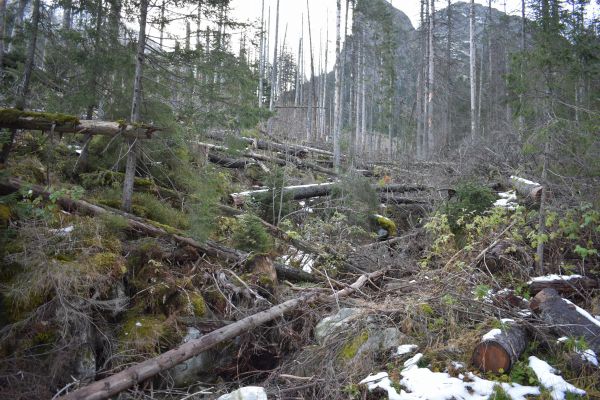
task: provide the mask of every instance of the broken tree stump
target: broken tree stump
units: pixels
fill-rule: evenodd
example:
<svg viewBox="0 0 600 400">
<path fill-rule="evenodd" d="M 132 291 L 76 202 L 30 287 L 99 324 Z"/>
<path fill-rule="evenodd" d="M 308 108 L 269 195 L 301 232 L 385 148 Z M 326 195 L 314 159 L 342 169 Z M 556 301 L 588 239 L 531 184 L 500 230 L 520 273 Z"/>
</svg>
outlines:
<svg viewBox="0 0 600 400">
<path fill-rule="evenodd" d="M 481 341 L 475 348 L 472 358 L 472 364 L 483 372 L 507 373 L 517 361 L 521 354 L 525 350 L 527 343 L 527 334 L 525 329 L 512 321 L 505 321 L 503 329 L 494 329 L 483 336 Z"/>
<path fill-rule="evenodd" d="M 583 338 L 587 344 L 596 354 L 600 354 L 600 321 L 595 318 L 585 310 L 577 306 L 568 300 L 562 298 L 556 290 L 552 288 L 545 288 L 538 293 L 532 300 L 530 304 L 531 310 L 539 316 L 550 328 L 554 333 L 560 336 L 565 336 L 573 338 Z"/>
</svg>

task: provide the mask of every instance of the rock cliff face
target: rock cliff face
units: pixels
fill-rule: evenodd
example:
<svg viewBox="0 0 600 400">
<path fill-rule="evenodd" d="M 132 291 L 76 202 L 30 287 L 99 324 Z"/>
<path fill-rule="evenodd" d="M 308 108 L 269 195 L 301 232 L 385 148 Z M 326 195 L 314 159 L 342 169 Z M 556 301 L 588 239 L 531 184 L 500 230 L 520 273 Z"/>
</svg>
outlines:
<svg viewBox="0 0 600 400">
<path fill-rule="evenodd" d="M 358 0 L 356 8 L 356 14 L 342 53 L 345 82 L 343 90 L 343 127 L 348 130 L 355 124 L 353 120 L 356 109 L 354 101 L 356 91 L 362 78 L 360 60 L 364 61 L 367 123 L 368 130 L 387 134 L 391 122 L 393 135 L 408 144 L 413 140 L 418 113 L 417 100 L 417 89 L 423 78 L 425 33 L 413 26 L 408 16 L 385 0 Z M 439 134 L 447 136 L 450 144 L 458 142 L 469 130 L 469 3 L 459 2 L 435 12 L 434 48 L 435 52 L 435 125 Z M 517 51 L 520 43 L 520 17 L 507 15 L 496 9 L 492 9 L 491 16 L 487 7 L 478 4 L 475 8 L 477 57 L 477 73 L 483 80 L 480 85 L 482 92 L 482 125 L 490 132 L 501 128 L 500 120 L 506 122 L 507 111 L 505 102 L 489 103 L 500 92 L 503 99 L 506 88 L 503 79 L 507 72 L 511 53 Z M 328 76 L 328 99 L 333 98 L 334 74 Z M 448 88 L 453 94 L 453 98 L 447 99 Z M 450 25 L 450 46 L 448 46 L 448 29 Z"/>
</svg>

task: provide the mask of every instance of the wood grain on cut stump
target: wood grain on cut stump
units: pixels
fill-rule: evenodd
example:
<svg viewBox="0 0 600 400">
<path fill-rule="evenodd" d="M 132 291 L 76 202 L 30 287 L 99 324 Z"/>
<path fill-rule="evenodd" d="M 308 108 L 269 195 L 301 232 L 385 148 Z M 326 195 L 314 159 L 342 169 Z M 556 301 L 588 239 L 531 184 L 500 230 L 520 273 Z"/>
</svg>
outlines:
<svg viewBox="0 0 600 400">
<path fill-rule="evenodd" d="M 524 351 L 527 343 L 527 337 L 525 329 L 513 323 L 507 323 L 503 330 L 497 329 L 491 331 L 483 337 L 480 343 L 475 347 L 472 359 L 472 364 L 483 372 L 492 372 L 497 373 L 508 372 L 517 361 L 522 352 Z"/>
</svg>

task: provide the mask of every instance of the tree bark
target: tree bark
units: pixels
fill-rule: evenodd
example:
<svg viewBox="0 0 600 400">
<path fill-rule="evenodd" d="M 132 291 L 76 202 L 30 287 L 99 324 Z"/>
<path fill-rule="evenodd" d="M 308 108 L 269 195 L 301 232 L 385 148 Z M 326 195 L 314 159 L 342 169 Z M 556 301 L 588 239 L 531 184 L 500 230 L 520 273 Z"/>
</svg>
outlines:
<svg viewBox="0 0 600 400">
<path fill-rule="evenodd" d="M 475 9 L 474 0 L 471 0 L 470 7 L 469 22 L 470 62 L 470 93 L 471 137 L 472 141 L 476 139 L 478 130 L 476 112 L 476 58 L 475 35 Z"/>
<path fill-rule="evenodd" d="M 306 293 L 295 299 L 289 300 L 269 309 L 252 315 L 186 343 L 157 357 L 153 358 L 132 366 L 118 373 L 84 387 L 66 395 L 60 398 L 66 400 L 95 400 L 106 399 L 125 390 L 193 357 L 227 340 L 232 339 L 241 334 L 282 316 L 288 312 L 305 305 L 323 301 L 332 300 L 350 295 L 368 282 L 384 275 L 387 270 L 381 270 L 361 277 L 351 285 L 331 295 L 324 295 L 319 292 Z"/>
<path fill-rule="evenodd" d="M 145 60 L 146 34 L 146 24 L 148 5 L 148 0 L 141 0 L 140 5 L 139 30 L 133 93 L 131 118 L 131 122 L 135 124 L 139 122 L 141 118 L 142 84 L 143 68 Z M 126 168 L 123 189 L 122 207 L 126 212 L 131 210 L 134 185 L 134 181 L 139 151 L 139 142 L 135 137 L 128 140 L 128 148 Z"/>
<path fill-rule="evenodd" d="M 596 354 L 600 354 L 600 322 L 584 310 L 578 307 L 569 301 L 560 297 L 557 291 L 551 288 L 546 288 L 541 291 L 535 296 L 531 302 L 530 307 L 544 322 L 546 322 L 557 335 L 575 338 L 583 338 L 590 349 L 592 349 Z"/>
<path fill-rule="evenodd" d="M 16 110 L 23 110 L 26 106 L 28 99 L 30 88 L 30 83 L 33 72 L 39 27 L 40 13 L 40 0 L 34 0 L 32 14 L 32 27 L 22 79 L 17 90 L 15 105 Z M 12 148 L 16 134 L 16 129 L 12 128 L 7 142 L 3 144 L 0 154 L 0 164 L 6 163 L 7 160 Z"/>
<path fill-rule="evenodd" d="M 431 0 L 429 23 L 429 47 L 428 62 L 429 66 L 428 69 L 429 77 L 428 79 L 429 83 L 427 97 L 427 116 L 428 148 L 431 155 L 435 149 L 435 133 L 433 124 L 434 116 L 435 70 L 435 51 L 434 47 L 435 17 L 435 0 Z"/>
<path fill-rule="evenodd" d="M 0 0 L 0 78 L 2 78 L 4 73 L 3 61 L 4 57 L 5 45 L 5 34 L 6 12 L 6 0 Z"/>
<path fill-rule="evenodd" d="M 512 367 L 518 360 L 520 356 L 525 349 L 527 344 L 527 337 L 526 330 L 513 322 L 507 322 L 502 330 L 498 329 L 490 331 L 476 347 L 473 354 L 472 359 L 473 364 L 483 372 L 508 373 Z"/>
<path fill-rule="evenodd" d="M 275 97 L 277 94 L 277 90 L 276 86 L 278 70 L 277 72 L 278 64 L 277 65 L 278 44 L 279 22 L 279 8 L 280 2 L 277 0 L 275 31 L 274 55 L 273 60 L 271 82 L 271 93 L 270 97 L 269 110 L 273 112 L 275 101 Z"/>
<path fill-rule="evenodd" d="M 6 35 L 11 38 L 7 52 L 11 53 L 14 49 L 15 44 L 18 38 L 21 34 L 23 29 L 23 22 L 25 10 L 26 6 L 27 6 L 28 0 L 19 0 L 17 10 L 14 19 L 11 33 Z"/>
<path fill-rule="evenodd" d="M 341 43 L 341 0 L 337 0 L 336 17 L 336 53 L 335 76 L 334 110 L 334 127 L 333 131 L 334 153 L 334 169 L 339 172 L 341 160 L 341 145 L 340 140 L 341 126 L 341 86 L 342 82 L 341 77 L 341 59 L 340 55 Z"/>
<path fill-rule="evenodd" d="M 264 0 L 262 0 L 261 5 L 261 30 L 260 34 L 259 57 L 259 79 L 258 100 L 258 104 L 259 108 L 263 108 L 263 97 L 264 75 L 264 66 L 265 68 L 264 60 L 265 32 L 264 9 Z"/>
</svg>

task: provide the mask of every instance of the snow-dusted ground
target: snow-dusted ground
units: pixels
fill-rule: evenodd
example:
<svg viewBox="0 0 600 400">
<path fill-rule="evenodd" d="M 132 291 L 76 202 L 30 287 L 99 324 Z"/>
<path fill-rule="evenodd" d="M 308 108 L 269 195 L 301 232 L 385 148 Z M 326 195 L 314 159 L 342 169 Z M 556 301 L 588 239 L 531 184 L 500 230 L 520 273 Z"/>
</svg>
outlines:
<svg viewBox="0 0 600 400">
<path fill-rule="evenodd" d="M 501 192 L 497 194 L 501 197 L 494 203 L 495 207 L 505 208 L 510 210 L 514 210 L 518 206 L 516 192 L 514 191 L 510 191 L 506 192 Z"/>
<path fill-rule="evenodd" d="M 514 400 L 526 400 L 528 396 L 541 395 L 541 388 L 534 386 L 525 386 L 514 383 L 502 383 L 483 379 L 469 372 L 454 377 L 444 372 L 434 372 L 427 368 L 420 368 L 417 363 L 422 359 L 423 355 L 419 353 L 404 363 L 404 367 L 401 373 L 400 385 L 404 388 L 398 392 L 386 372 L 382 372 L 368 376 L 359 383 L 366 384 L 369 391 L 380 388 L 386 391 L 390 400 L 486 400 L 493 394 L 495 386 L 499 386 Z M 585 392 L 564 381 L 550 365 L 535 357 L 529 357 L 529 364 L 536 374 L 542 385 L 551 391 L 554 400 L 563 400 L 568 392 L 578 394 L 585 394 Z"/>
</svg>

